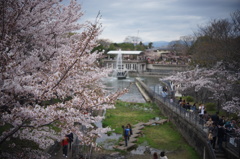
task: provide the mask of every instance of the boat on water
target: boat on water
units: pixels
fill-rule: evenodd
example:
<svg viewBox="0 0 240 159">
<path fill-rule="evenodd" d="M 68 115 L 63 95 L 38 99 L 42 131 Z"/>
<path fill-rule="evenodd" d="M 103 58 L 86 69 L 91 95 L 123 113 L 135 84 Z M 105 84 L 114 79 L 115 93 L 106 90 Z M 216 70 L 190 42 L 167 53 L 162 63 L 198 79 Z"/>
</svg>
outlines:
<svg viewBox="0 0 240 159">
<path fill-rule="evenodd" d="M 129 73 L 125 70 L 119 70 L 118 72 L 117 70 L 117 75 L 116 75 L 118 79 L 126 79 L 128 74 Z"/>
<path fill-rule="evenodd" d="M 115 69 L 116 73 L 116 77 L 119 79 L 126 79 L 128 74 L 128 72 L 124 67 L 123 63 L 122 62 L 122 54 L 120 49 L 117 55 L 116 64 L 116 71 Z"/>
</svg>

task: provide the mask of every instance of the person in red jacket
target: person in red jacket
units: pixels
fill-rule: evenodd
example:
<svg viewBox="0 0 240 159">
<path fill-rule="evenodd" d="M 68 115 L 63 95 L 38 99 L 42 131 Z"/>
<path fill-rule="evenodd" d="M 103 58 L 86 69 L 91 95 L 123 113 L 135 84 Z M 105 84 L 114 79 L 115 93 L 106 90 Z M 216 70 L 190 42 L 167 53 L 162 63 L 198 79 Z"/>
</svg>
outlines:
<svg viewBox="0 0 240 159">
<path fill-rule="evenodd" d="M 61 141 L 61 143 L 63 150 L 63 157 L 64 155 L 67 159 L 68 147 L 69 139 L 66 134 L 65 138 Z"/>
</svg>

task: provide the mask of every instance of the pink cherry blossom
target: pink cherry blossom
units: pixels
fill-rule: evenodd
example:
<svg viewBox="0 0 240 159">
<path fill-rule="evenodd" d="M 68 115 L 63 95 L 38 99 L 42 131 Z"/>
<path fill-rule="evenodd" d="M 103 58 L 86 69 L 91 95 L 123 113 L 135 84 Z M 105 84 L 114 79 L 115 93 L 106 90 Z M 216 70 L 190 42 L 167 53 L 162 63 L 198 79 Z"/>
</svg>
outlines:
<svg viewBox="0 0 240 159">
<path fill-rule="evenodd" d="M 100 79 L 107 76 L 111 70 L 101 67 L 97 60 L 103 55 L 97 52 L 91 53 L 92 49 L 97 45 L 96 40 L 101 31 L 100 17 L 96 15 L 96 20 L 93 22 L 83 22 L 79 25 L 79 21 L 83 15 L 81 7 L 75 0 L 71 0 L 69 5 L 64 5 L 57 0 L 9 0 L 2 3 L 1 12 L 5 15 L 0 19 L 1 39 L 0 48 L 1 52 L 0 57 L 1 64 L 0 85 L 0 105 L 1 111 L 0 122 L 0 126 L 11 125 L 11 127 L 2 133 L 0 137 L 0 145 L 13 138 L 27 139 L 36 142 L 42 150 L 54 144 L 54 141 L 60 141 L 64 136 L 70 132 L 76 134 L 81 141 L 81 144 L 89 144 L 93 143 L 93 139 L 101 133 L 109 131 L 109 128 L 103 128 L 93 129 L 93 124 L 98 121 L 102 120 L 102 116 L 93 116 L 93 111 L 103 110 L 114 107 L 114 101 L 127 90 L 111 93 L 105 91 Z M 79 124 L 89 128 L 87 133 L 80 131 Z M 59 102 L 50 104 L 43 104 L 54 99 L 59 99 Z M 35 158 L 41 158 L 42 153 L 35 153 Z M 14 147 L 15 143 L 10 143 L 9 148 Z M 30 156 L 34 155 L 33 151 L 28 151 Z M 7 156 L 11 155 L 3 152 L 1 155 Z M 57 127 L 59 131 L 55 131 L 52 127 Z"/>
<path fill-rule="evenodd" d="M 239 82 L 239 74 L 234 71 L 229 70 L 224 67 L 223 63 L 219 62 L 217 65 L 211 68 L 201 68 L 197 67 L 191 70 L 183 72 L 179 72 L 175 75 L 170 76 L 160 80 L 168 80 L 172 81 L 175 85 L 180 85 L 179 90 L 181 92 L 187 94 L 187 90 L 191 88 L 195 90 L 195 92 L 199 94 L 197 95 L 202 95 L 199 93 L 202 93 L 203 98 L 209 98 L 215 100 L 216 104 L 220 104 L 222 109 L 232 113 L 236 113 L 239 117 L 240 115 L 240 111 L 239 98 L 236 98 L 240 95 L 239 92 L 239 87 L 240 89 Z M 208 90 L 209 91 L 208 95 L 204 96 Z"/>
</svg>

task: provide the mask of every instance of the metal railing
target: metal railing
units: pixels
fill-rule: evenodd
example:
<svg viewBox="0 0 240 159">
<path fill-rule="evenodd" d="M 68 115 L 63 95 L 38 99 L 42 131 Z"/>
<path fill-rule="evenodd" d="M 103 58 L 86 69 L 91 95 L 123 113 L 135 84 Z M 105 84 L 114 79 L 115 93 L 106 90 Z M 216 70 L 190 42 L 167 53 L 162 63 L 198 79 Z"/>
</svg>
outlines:
<svg viewBox="0 0 240 159">
<path fill-rule="evenodd" d="M 174 112 L 176 113 L 186 120 L 190 122 L 197 127 L 199 131 L 200 131 L 204 134 L 205 134 L 206 141 L 207 143 L 206 148 L 207 146 L 209 158 L 214 159 L 216 159 L 216 156 L 214 150 L 211 145 L 207 138 L 207 129 L 204 128 L 204 124 L 205 122 L 203 118 L 199 117 L 197 110 L 193 111 L 189 111 L 182 107 L 177 103 L 169 98 L 167 97 L 169 96 L 164 97 L 161 95 L 155 92 L 155 88 L 154 90 L 147 88 L 149 89 L 145 91 L 148 91 L 151 97 L 155 100 L 157 100 L 164 104 Z M 204 159 L 206 154 L 205 153 L 205 148 L 204 146 L 204 151 L 203 153 Z"/>
<path fill-rule="evenodd" d="M 240 137 L 238 136 L 235 135 L 237 134 L 226 133 L 225 146 L 225 147 L 235 154 L 237 156 L 240 158 Z"/>
<path fill-rule="evenodd" d="M 198 130 L 205 132 L 206 136 L 206 141 L 207 139 L 207 130 L 204 126 L 204 125 L 206 122 L 203 118 L 199 117 L 198 112 L 199 111 L 189 111 L 182 107 L 177 103 L 173 101 L 172 102 L 168 96 L 164 97 L 153 90 L 149 88 L 147 88 L 147 90 L 151 97 L 153 97 L 154 100 L 158 100 L 165 104 L 167 106 L 173 111 L 179 114 L 179 115 L 193 124 L 197 127 L 200 129 Z M 234 153 L 234 155 L 239 157 L 240 159 L 240 137 L 235 134 L 232 134 L 226 133 L 225 146 L 225 148 L 230 150 L 230 151 Z M 216 158 L 214 151 L 211 145 L 209 147 L 213 157 Z"/>
</svg>

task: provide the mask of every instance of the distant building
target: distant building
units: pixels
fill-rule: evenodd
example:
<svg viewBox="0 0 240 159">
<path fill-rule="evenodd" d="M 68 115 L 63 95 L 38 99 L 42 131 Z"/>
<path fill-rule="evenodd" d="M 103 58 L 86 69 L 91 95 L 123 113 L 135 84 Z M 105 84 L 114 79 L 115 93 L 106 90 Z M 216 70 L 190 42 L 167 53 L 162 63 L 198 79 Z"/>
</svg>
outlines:
<svg viewBox="0 0 240 159">
<path fill-rule="evenodd" d="M 107 54 L 107 59 L 104 60 L 104 62 L 105 66 L 109 67 L 113 67 L 111 68 L 115 69 L 117 68 L 116 64 L 117 56 L 118 54 L 122 54 L 122 57 L 123 69 L 127 69 L 125 70 L 136 72 L 141 71 L 145 71 L 146 69 L 146 61 L 144 52 L 140 51 L 124 51 L 120 50 L 116 51 L 117 50 L 113 51 L 109 51 Z"/>
<path fill-rule="evenodd" d="M 111 68 L 116 70 L 120 68 L 134 74 L 135 73 L 149 75 L 159 74 L 164 75 L 168 74 L 174 71 L 179 72 L 177 71 L 182 71 L 186 70 L 188 66 L 188 62 L 183 61 L 183 60 L 188 57 L 182 57 L 178 56 L 174 53 L 169 50 L 165 49 L 158 49 L 156 50 L 150 49 L 143 52 L 144 51 L 109 51 L 106 56 L 102 61 L 104 66 Z M 117 55 L 121 53 L 122 55 L 122 62 L 119 66 L 119 62 L 117 65 Z"/>
<path fill-rule="evenodd" d="M 125 60 L 138 60 L 142 58 L 143 58 L 144 55 L 142 51 L 123 51 L 120 50 L 116 51 L 110 51 L 107 53 L 108 59 L 113 59 L 114 61 L 117 57 L 117 55 L 121 53 L 122 55 L 122 59 Z"/>
</svg>

